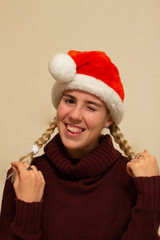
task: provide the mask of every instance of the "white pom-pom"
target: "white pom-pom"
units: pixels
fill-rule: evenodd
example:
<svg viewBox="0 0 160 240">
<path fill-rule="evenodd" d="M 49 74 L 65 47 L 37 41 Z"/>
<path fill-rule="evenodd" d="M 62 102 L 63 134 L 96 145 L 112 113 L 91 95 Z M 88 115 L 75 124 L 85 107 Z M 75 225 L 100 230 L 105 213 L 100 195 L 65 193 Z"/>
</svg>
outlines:
<svg viewBox="0 0 160 240">
<path fill-rule="evenodd" d="M 68 82 L 72 81 L 76 73 L 76 65 L 73 59 L 67 54 L 61 53 L 59 53 L 54 56 L 53 57 L 49 63 L 49 70 L 54 79 L 60 81 L 64 82 Z"/>
</svg>

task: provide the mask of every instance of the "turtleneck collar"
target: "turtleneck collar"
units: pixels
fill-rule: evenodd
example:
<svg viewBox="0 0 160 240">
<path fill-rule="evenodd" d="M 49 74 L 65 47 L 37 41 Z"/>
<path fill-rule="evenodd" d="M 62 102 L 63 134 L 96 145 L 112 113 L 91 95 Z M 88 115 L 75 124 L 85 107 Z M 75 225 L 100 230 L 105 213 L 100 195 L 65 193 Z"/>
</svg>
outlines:
<svg viewBox="0 0 160 240">
<path fill-rule="evenodd" d="M 77 160 L 78 159 L 71 159 L 68 155 L 59 135 L 58 133 L 49 143 L 45 146 L 44 151 L 46 155 L 52 163 L 54 165 L 63 173 L 75 179 L 88 178 L 92 178 L 100 176 L 104 172 L 111 167 L 121 154 L 121 153 L 116 150 L 113 145 L 110 135 L 102 135 L 99 145 L 93 150 L 86 155 L 81 159 Z"/>
</svg>

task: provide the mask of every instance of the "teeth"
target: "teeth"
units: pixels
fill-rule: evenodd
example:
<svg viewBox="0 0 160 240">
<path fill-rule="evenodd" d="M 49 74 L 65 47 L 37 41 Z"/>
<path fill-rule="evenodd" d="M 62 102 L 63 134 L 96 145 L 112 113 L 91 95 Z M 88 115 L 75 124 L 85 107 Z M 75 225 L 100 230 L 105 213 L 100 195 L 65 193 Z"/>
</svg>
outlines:
<svg viewBox="0 0 160 240">
<path fill-rule="evenodd" d="M 67 129 L 72 132 L 77 133 L 84 131 L 83 130 L 83 129 L 77 127 L 73 127 L 69 125 L 67 125 Z"/>
</svg>

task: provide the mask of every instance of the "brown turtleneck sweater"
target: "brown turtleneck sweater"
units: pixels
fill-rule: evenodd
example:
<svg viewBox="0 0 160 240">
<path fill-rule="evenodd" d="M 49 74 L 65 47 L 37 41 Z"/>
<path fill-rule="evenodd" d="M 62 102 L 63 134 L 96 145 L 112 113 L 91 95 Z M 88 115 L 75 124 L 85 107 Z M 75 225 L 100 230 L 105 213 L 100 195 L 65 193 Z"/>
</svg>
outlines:
<svg viewBox="0 0 160 240">
<path fill-rule="evenodd" d="M 158 231 L 158 227 L 160 223 L 160 177 L 141 177 L 133 179 L 127 174 L 126 169 L 127 158 L 122 156 L 113 146 L 110 135 L 103 136 L 98 147 L 92 151 L 80 160 L 70 159 L 67 154 L 59 136 L 57 134 L 46 146 L 44 155 L 34 159 L 33 163 L 38 169 L 42 171 L 46 182 L 45 190 L 43 200 L 39 203 L 26 203 L 15 198 L 13 187 L 9 180 L 6 181 L 2 205 L 2 210 L 0 218 L 0 240 L 41 240 L 138 240 L 159 240 Z"/>
</svg>

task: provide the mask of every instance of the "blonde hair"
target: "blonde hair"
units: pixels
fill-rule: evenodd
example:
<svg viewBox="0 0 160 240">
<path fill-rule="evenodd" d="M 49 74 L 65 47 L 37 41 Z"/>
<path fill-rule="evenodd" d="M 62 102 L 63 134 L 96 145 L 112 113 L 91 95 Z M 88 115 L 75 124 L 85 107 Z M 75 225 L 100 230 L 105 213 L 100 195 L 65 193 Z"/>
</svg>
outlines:
<svg viewBox="0 0 160 240">
<path fill-rule="evenodd" d="M 124 152 L 126 156 L 128 156 L 129 159 L 131 159 L 135 158 L 136 154 L 133 151 L 131 147 L 128 143 L 126 139 L 124 139 L 124 137 L 120 130 L 120 128 L 116 125 L 114 124 L 116 123 L 112 123 L 109 127 L 110 133 L 113 137 L 115 142 L 119 144 L 120 150 L 121 148 Z"/>
<path fill-rule="evenodd" d="M 127 141 L 128 140 L 125 140 L 123 135 L 120 131 L 120 128 L 113 123 L 112 124 L 112 125 L 108 127 L 110 131 L 110 133 L 113 137 L 116 143 L 118 143 L 121 150 L 122 149 L 124 151 L 125 155 L 129 157 L 130 159 L 135 158 L 135 154 L 132 150 L 132 149 L 129 145 Z M 48 142 L 57 125 L 56 122 L 56 116 L 53 121 L 50 123 L 49 128 L 46 129 L 45 133 L 43 133 L 41 137 L 36 141 L 35 141 L 34 145 L 36 145 L 39 149 L 43 147 L 42 146 Z M 26 163 L 32 164 L 31 163 L 33 158 L 36 154 L 33 152 L 31 152 L 24 156 L 19 159 L 19 162 Z M 8 177 L 9 179 L 11 176 L 11 180 L 13 184 L 15 177 L 15 175 L 13 171 L 12 172 Z"/>
<path fill-rule="evenodd" d="M 42 146 L 48 142 L 57 125 L 56 122 L 56 116 L 53 121 L 50 123 L 49 128 L 46 129 L 45 133 L 43 133 L 41 137 L 36 141 L 35 140 L 34 145 L 36 145 L 39 149 L 43 147 Z M 33 152 L 28 153 L 26 156 L 21 157 L 19 160 L 19 162 L 26 163 L 32 164 L 31 163 L 34 156 L 35 155 L 37 155 Z M 7 177 L 10 178 L 11 176 L 11 181 L 14 182 L 15 176 L 14 172 L 12 170 L 12 173 Z"/>
</svg>

